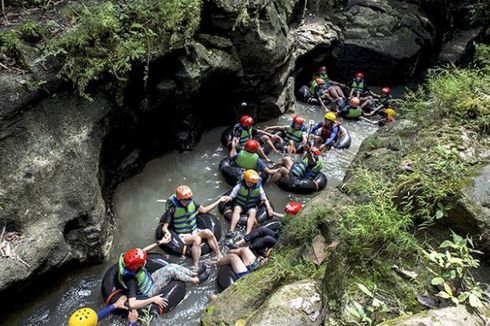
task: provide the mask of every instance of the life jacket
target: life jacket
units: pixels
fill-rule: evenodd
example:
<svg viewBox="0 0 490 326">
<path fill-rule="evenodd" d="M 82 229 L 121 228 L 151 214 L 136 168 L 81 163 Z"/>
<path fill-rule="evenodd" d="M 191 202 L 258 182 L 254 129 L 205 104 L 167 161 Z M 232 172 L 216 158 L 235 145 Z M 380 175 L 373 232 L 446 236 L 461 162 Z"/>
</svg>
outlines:
<svg viewBox="0 0 490 326">
<path fill-rule="evenodd" d="M 172 225 L 175 231 L 180 234 L 185 233 L 191 233 L 197 229 L 197 221 L 196 217 L 198 213 L 195 203 L 192 201 L 185 207 L 179 202 L 174 193 L 167 201 L 167 209 L 173 206 L 175 210 L 174 212 Z"/>
<path fill-rule="evenodd" d="M 243 179 L 240 182 L 240 187 L 237 195 L 235 199 L 235 203 L 240 205 L 247 209 L 255 207 L 259 205 L 260 201 L 260 190 L 262 182 L 261 180 L 250 188 L 247 188 Z"/>
<path fill-rule="evenodd" d="M 335 122 L 329 126 L 325 126 L 327 125 L 324 123 L 321 130 L 321 137 L 325 140 L 327 140 L 330 136 L 333 131 L 335 126 L 339 127 L 337 128 L 338 131 L 334 139 L 334 142 L 337 138 L 338 140 L 341 136 L 340 126 L 340 122 L 337 121 Z"/>
<path fill-rule="evenodd" d="M 390 93 L 390 95 L 386 96 L 382 96 L 378 99 L 379 103 L 386 107 L 386 106 L 390 104 L 390 102 L 393 98 Z"/>
<path fill-rule="evenodd" d="M 357 118 L 361 116 L 362 116 L 363 112 L 361 108 L 359 107 L 355 108 L 351 106 L 347 106 L 342 110 L 343 112 L 343 116 L 346 118 Z"/>
<path fill-rule="evenodd" d="M 124 280 L 124 276 L 130 276 L 135 278 L 137 282 L 137 290 L 139 295 L 144 295 L 148 296 L 150 291 L 153 286 L 154 282 L 152 278 L 150 273 L 143 267 L 139 269 L 136 273 L 130 271 L 125 267 L 124 262 L 124 256 L 122 253 L 119 258 L 118 265 L 118 275 L 117 273 L 119 283 L 127 290 L 128 289 L 127 285 Z"/>
<path fill-rule="evenodd" d="M 323 167 L 323 160 L 321 156 L 319 156 L 316 161 L 316 163 L 313 167 L 308 164 L 308 160 L 306 156 L 300 163 L 294 164 L 291 173 L 298 178 L 312 180 L 320 173 Z"/>
<path fill-rule="evenodd" d="M 318 84 L 317 84 L 315 79 L 314 78 L 310 84 L 309 90 L 311 94 L 315 94 L 318 87 Z"/>
<path fill-rule="evenodd" d="M 258 166 L 258 162 L 259 158 L 258 154 L 254 153 L 251 153 L 244 150 L 242 150 L 238 153 L 235 163 L 240 167 L 247 170 L 252 169 L 257 170 Z"/>
<path fill-rule="evenodd" d="M 294 143 L 301 143 L 301 142 L 303 139 L 303 133 L 306 129 L 303 124 L 299 130 L 295 129 L 292 125 L 286 127 L 286 131 L 285 138 L 287 141 L 292 140 L 293 140 Z"/>
<path fill-rule="evenodd" d="M 233 131 L 233 136 L 238 137 L 239 139 L 239 146 L 243 148 L 247 140 L 252 139 L 253 139 L 253 137 L 252 133 L 253 127 L 251 127 L 247 129 L 244 129 L 239 123 L 234 126 Z"/>
<path fill-rule="evenodd" d="M 351 85 L 351 88 L 358 91 L 363 92 L 365 88 L 365 86 L 364 79 L 363 79 L 359 82 L 354 78 Z"/>
</svg>

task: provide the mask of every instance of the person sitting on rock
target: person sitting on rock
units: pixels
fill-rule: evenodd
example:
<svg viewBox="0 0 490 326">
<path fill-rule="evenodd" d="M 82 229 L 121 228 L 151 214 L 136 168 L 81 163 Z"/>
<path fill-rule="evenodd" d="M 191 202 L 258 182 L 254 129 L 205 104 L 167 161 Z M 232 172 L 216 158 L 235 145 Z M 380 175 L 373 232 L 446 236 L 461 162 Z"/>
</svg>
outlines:
<svg viewBox="0 0 490 326">
<path fill-rule="evenodd" d="M 268 260 L 257 257 L 250 248 L 246 247 L 242 247 L 237 249 L 230 249 L 226 256 L 218 260 L 217 265 L 220 266 L 226 265 L 230 265 L 233 270 L 239 279 L 252 272 L 265 263 Z"/>
<path fill-rule="evenodd" d="M 287 157 L 283 158 L 282 162 L 284 167 L 289 171 L 289 176 L 295 178 L 303 180 L 314 180 L 323 168 L 323 160 L 321 155 L 321 151 L 315 147 L 309 147 L 305 153 L 302 160 L 294 164 L 291 157 Z"/>
<path fill-rule="evenodd" d="M 283 138 L 284 140 L 283 145 L 284 143 L 283 151 L 290 155 L 295 154 L 299 151 L 302 151 L 307 142 L 307 138 L 306 134 L 307 130 L 304 124 L 304 118 L 298 115 L 293 116 L 291 125 L 281 126 L 272 126 L 265 129 L 267 131 L 282 131 L 284 134 Z"/>
<path fill-rule="evenodd" d="M 199 213 L 204 214 L 209 212 L 217 206 L 221 202 L 226 200 L 225 196 L 220 198 L 208 206 L 201 206 L 193 201 L 192 197 L 193 195 L 191 188 L 185 185 L 181 185 L 176 188 L 176 192 L 167 201 L 166 211 L 162 217 L 163 225 L 162 230 L 164 235 L 171 236 L 167 229 L 171 226 L 185 245 L 193 245 L 191 250 L 194 269 L 198 268 L 199 261 L 201 254 L 201 242 L 207 239 L 209 246 L 216 256 L 222 256 L 220 250 L 218 241 L 212 231 L 208 229 L 201 230 L 197 228 L 197 220 L 196 218 Z"/>
<path fill-rule="evenodd" d="M 336 140 L 341 138 L 342 134 L 340 128 L 340 124 L 337 120 L 336 114 L 332 112 L 327 112 L 324 116 L 324 121 L 319 122 L 312 128 L 311 132 L 313 136 L 316 146 L 322 151 L 329 148 L 334 145 Z M 319 135 L 316 136 L 315 133 L 317 130 L 321 130 Z"/>
<path fill-rule="evenodd" d="M 355 97 L 354 97 L 349 101 L 349 105 L 345 106 L 338 111 L 338 114 L 343 117 L 349 119 L 356 119 L 362 116 L 363 115 L 363 111 L 360 107 L 360 102 L 359 98 Z"/>
<path fill-rule="evenodd" d="M 250 233 L 256 221 L 256 215 L 260 204 L 263 202 L 266 207 L 268 215 L 272 216 L 274 212 L 264 191 L 262 185 L 262 181 L 258 173 L 254 170 L 246 170 L 240 181 L 233 189 L 229 196 L 224 196 L 228 202 L 229 201 L 234 200 L 234 206 L 229 230 L 226 235 L 227 238 L 235 238 L 237 234 L 234 231 L 239 221 L 241 213 L 244 212 L 248 215 L 246 230 L 246 234 Z"/>
<path fill-rule="evenodd" d="M 280 137 L 269 133 L 259 129 L 253 127 L 254 121 L 252 117 L 247 115 L 245 115 L 240 118 L 239 122 L 233 127 L 232 134 L 232 138 L 230 143 L 231 147 L 230 154 L 232 156 L 236 155 L 239 150 L 243 149 L 247 140 L 257 138 L 258 135 L 262 135 L 258 138 L 264 143 L 268 144 L 273 151 L 278 152 L 278 151 L 274 146 L 272 140 Z M 271 161 L 264 152 L 262 147 L 259 147 L 258 152 L 259 155 L 268 161 Z"/>
<path fill-rule="evenodd" d="M 179 280 L 185 282 L 190 282 L 196 285 L 204 282 L 209 276 L 209 272 L 206 270 L 204 265 L 199 271 L 195 272 L 176 264 L 169 264 L 157 270 L 150 274 L 145 267 L 147 259 L 147 252 L 159 245 L 169 243 L 171 240 L 168 233 L 162 239 L 142 249 L 138 248 L 134 248 L 119 256 L 117 271 L 117 279 L 120 286 L 124 289 L 127 296 L 130 310 L 139 309 L 151 304 L 157 305 L 162 310 L 169 304 L 160 295 L 161 291 L 173 280 Z"/>
<path fill-rule="evenodd" d="M 257 152 L 260 147 L 259 142 L 253 139 L 246 140 L 246 142 L 243 150 L 242 150 L 237 154 L 231 157 L 231 160 L 235 162 L 235 164 L 244 170 L 252 169 L 258 172 L 264 171 L 266 173 L 272 175 L 276 173 L 278 169 L 272 169 L 268 168 L 264 162 L 260 158 Z"/>
</svg>

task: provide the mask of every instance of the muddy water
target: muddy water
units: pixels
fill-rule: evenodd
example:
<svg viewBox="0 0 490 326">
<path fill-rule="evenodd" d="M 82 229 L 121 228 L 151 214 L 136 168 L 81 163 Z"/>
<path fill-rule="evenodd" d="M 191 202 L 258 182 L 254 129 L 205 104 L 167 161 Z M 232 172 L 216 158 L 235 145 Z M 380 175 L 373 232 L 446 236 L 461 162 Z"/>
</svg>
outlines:
<svg viewBox="0 0 490 326">
<path fill-rule="evenodd" d="M 7 317 L 4 325 L 63 325 L 71 313 L 80 306 L 103 307 L 100 291 L 100 281 L 105 271 L 116 260 L 119 253 L 133 246 L 143 246 L 154 241 L 155 228 L 162 213 L 164 204 L 157 201 L 169 197 L 178 184 L 188 184 L 194 191 L 194 196 L 197 202 L 207 204 L 226 191 L 230 189 L 218 170 L 219 161 L 226 156 L 226 152 L 219 144 L 220 135 L 224 128 L 217 128 L 205 132 L 200 143 L 192 152 L 182 153 L 172 152 L 149 162 L 141 173 L 131 178 L 119 186 L 115 194 L 115 212 L 119 218 L 110 262 L 96 266 L 84 268 L 65 276 L 51 286 L 49 290 L 35 298 L 29 298 L 27 302 Z M 198 325 L 200 313 L 208 302 L 208 296 L 216 292 L 216 273 L 213 267 L 211 277 L 206 283 L 198 287 L 188 286 L 187 295 L 175 310 L 164 316 L 154 320 L 153 325 Z M 345 150 L 334 150 L 324 154 L 325 164 L 325 172 L 328 178 L 328 185 L 326 191 L 340 183 L 350 162 L 354 157 L 363 139 L 376 130 L 375 126 L 362 122 L 343 122 L 353 138 L 351 149 Z M 306 203 L 314 196 L 298 196 L 287 193 L 272 185 L 266 185 L 265 189 L 276 209 L 281 212 L 286 203 L 292 199 Z M 302 114 L 308 122 L 321 121 L 323 113 L 320 108 L 299 104 L 296 113 Z M 292 114 L 287 114 L 261 125 L 284 125 L 289 124 Z M 101 322 L 100 325 L 125 325 L 121 318 L 111 316 Z M 169 260 L 187 266 L 191 265 L 190 260 L 169 256 Z M 223 226 L 225 231 L 227 226 L 224 221 Z M 211 257 L 205 257 L 207 262 Z"/>
</svg>

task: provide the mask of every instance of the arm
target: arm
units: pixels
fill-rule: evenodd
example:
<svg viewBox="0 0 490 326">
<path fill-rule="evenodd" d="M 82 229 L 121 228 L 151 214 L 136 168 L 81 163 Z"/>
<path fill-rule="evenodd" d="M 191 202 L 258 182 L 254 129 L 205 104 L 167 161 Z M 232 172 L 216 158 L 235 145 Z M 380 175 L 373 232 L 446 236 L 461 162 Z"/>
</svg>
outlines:
<svg viewBox="0 0 490 326">
<path fill-rule="evenodd" d="M 167 209 L 161 219 L 160 222 L 161 223 L 163 222 L 162 232 L 165 234 L 169 233 L 168 232 L 168 229 L 171 224 L 172 220 L 172 217 L 174 213 L 175 208 L 172 206 Z"/>
<path fill-rule="evenodd" d="M 198 211 L 198 212 L 203 214 L 208 213 L 215 208 L 218 204 L 226 199 L 224 196 L 219 198 L 216 201 L 207 206 L 199 206 Z"/>
<path fill-rule="evenodd" d="M 331 144 L 334 140 L 339 130 L 338 126 L 335 126 L 333 130 L 328 139 L 325 141 L 324 146 L 327 146 Z"/>
<path fill-rule="evenodd" d="M 324 123 L 320 122 L 316 124 L 312 129 L 310 133 L 313 134 L 324 125 L 322 124 Z"/>
<path fill-rule="evenodd" d="M 150 251 L 159 245 L 169 243 L 171 239 L 170 234 L 171 233 L 165 232 L 163 238 L 156 242 L 149 245 L 142 249 L 146 252 L 148 252 Z"/>
<path fill-rule="evenodd" d="M 263 201 L 265 205 L 269 216 L 272 216 L 273 214 L 273 210 L 262 186 L 260 188 L 260 195 L 261 201 Z"/>
<path fill-rule="evenodd" d="M 129 303 L 130 309 L 139 309 L 151 304 L 154 303 L 155 299 L 155 297 L 147 298 L 149 299 L 139 300 L 134 297 L 129 299 Z"/>
<path fill-rule="evenodd" d="M 276 130 L 283 130 L 286 128 L 283 126 L 269 126 L 271 127 L 267 127 L 263 130 L 265 131 Z"/>
<path fill-rule="evenodd" d="M 266 135 L 272 138 L 273 137 L 277 137 L 277 135 L 273 135 L 273 134 L 260 129 L 257 129 L 257 133 L 260 134 Z"/>
</svg>

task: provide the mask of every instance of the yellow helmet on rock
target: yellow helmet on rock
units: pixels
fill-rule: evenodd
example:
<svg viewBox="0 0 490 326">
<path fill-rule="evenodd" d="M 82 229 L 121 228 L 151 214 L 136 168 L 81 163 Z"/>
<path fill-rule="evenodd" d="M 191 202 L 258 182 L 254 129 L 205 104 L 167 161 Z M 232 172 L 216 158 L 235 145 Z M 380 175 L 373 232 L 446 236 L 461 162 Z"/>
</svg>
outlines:
<svg viewBox="0 0 490 326">
<path fill-rule="evenodd" d="M 386 114 L 388 118 L 392 118 L 395 117 L 396 113 L 394 109 L 390 108 L 388 108 L 385 110 L 385 114 Z"/>
<path fill-rule="evenodd" d="M 75 313 L 74 312 L 71 316 L 68 321 L 68 326 L 96 326 L 98 319 L 97 314 L 93 309 L 86 307 L 78 309 Z"/>
<path fill-rule="evenodd" d="M 329 120 L 333 122 L 337 121 L 336 120 L 336 114 L 333 112 L 328 112 L 324 115 L 324 119 Z"/>
<path fill-rule="evenodd" d="M 250 170 L 252 169 L 245 171 L 244 175 L 244 179 L 245 181 L 253 184 L 257 184 L 259 182 L 260 178 L 259 174 L 254 170 Z"/>
</svg>

